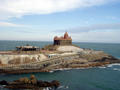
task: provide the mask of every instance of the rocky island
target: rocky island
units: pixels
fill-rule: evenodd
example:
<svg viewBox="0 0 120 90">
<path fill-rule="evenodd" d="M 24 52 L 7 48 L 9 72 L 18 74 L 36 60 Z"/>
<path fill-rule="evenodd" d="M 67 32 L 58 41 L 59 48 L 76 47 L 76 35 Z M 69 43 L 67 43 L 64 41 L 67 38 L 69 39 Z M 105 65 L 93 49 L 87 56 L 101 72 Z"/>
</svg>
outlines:
<svg viewBox="0 0 120 90">
<path fill-rule="evenodd" d="M 59 37 L 55 36 L 53 45 L 48 45 L 41 48 L 34 46 L 27 45 L 25 46 L 20 46 L 16 47 L 16 50 L 10 51 L 0 51 L 0 73 L 12 74 L 15 73 L 17 74 L 22 73 L 41 72 L 48 72 L 57 70 L 61 69 L 76 68 L 84 68 L 93 67 L 102 66 L 114 63 L 120 63 L 120 60 L 102 51 L 97 51 L 90 49 L 84 49 L 72 44 L 72 38 L 68 35 L 67 31 L 64 35 L 65 36 Z"/>
<path fill-rule="evenodd" d="M 32 90 L 30 89 L 35 90 L 44 90 L 44 88 L 47 88 L 51 90 L 56 90 L 60 85 L 59 81 L 55 80 L 54 80 L 50 82 L 46 81 L 38 80 L 37 79 L 34 75 L 31 75 L 30 78 L 24 77 L 21 78 L 17 80 L 15 80 L 11 82 L 6 81 L 4 80 L 0 81 L 0 85 L 4 87 L 1 88 L 15 89 L 29 89 Z"/>
</svg>

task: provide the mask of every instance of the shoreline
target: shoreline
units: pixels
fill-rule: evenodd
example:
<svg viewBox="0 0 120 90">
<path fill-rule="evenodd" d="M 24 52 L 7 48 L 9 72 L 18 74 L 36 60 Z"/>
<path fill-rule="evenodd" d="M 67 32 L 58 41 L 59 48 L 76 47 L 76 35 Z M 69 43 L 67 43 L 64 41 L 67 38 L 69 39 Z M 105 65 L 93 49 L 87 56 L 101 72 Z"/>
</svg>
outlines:
<svg viewBox="0 0 120 90">
<path fill-rule="evenodd" d="M 85 69 L 97 67 L 99 68 L 100 67 L 112 67 L 114 65 L 120 65 L 120 59 L 119 62 L 114 63 L 106 62 L 100 63 L 102 62 L 91 64 L 85 65 L 79 66 L 81 65 L 76 66 L 72 65 L 71 66 L 66 68 L 67 67 L 60 67 L 49 69 L 42 69 L 44 70 L 36 69 L 25 69 L 21 70 L 23 69 L 19 70 L 11 70 L 13 71 L 9 70 L 0 70 L 0 73 L 3 74 L 26 74 L 24 73 L 28 74 L 26 73 L 32 73 L 45 72 L 50 72 L 50 73 L 58 71 L 70 70 L 75 69 Z"/>
<path fill-rule="evenodd" d="M 85 69 L 98 68 L 104 68 L 111 67 L 115 65 L 120 65 L 120 63 L 116 63 L 112 64 L 108 64 L 103 66 L 93 67 L 80 68 L 65 68 L 55 69 L 51 71 L 49 71 L 50 73 L 58 71 L 63 71 L 71 70 L 75 70 L 79 69 L 77 70 L 81 69 Z"/>
</svg>

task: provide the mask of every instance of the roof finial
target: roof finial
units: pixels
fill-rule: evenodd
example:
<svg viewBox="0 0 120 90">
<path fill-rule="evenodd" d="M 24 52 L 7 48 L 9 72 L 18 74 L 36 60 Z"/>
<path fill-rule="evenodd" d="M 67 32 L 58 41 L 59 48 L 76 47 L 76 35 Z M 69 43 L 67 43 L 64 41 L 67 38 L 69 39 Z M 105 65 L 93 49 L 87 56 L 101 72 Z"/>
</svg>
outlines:
<svg viewBox="0 0 120 90">
<path fill-rule="evenodd" d="M 67 32 L 65 32 L 64 37 L 64 39 L 67 39 L 69 37 Z"/>
</svg>

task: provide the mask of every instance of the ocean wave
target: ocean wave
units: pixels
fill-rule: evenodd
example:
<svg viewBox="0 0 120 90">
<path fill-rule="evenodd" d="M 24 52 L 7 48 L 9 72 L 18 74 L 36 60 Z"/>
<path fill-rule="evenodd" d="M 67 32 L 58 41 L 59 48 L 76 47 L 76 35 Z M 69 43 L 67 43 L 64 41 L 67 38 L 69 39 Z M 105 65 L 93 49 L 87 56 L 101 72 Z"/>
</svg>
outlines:
<svg viewBox="0 0 120 90">
<path fill-rule="evenodd" d="M 56 71 L 60 71 L 71 70 L 73 68 L 61 68 L 59 69 L 55 69 L 48 72 L 51 73 L 52 73 Z"/>
<path fill-rule="evenodd" d="M 55 69 L 52 71 L 58 71 L 69 70 L 74 69 L 72 68 L 61 68 L 59 69 Z"/>
<path fill-rule="evenodd" d="M 97 68 L 103 68 L 103 69 L 107 67 L 101 67 L 103 66 Z"/>
<path fill-rule="evenodd" d="M 63 68 L 52 70 L 55 71 L 59 71 L 72 70 L 76 70 L 79 69 L 77 70 L 82 69 L 89 69 L 94 67 L 81 68 L 82 67 L 78 68 Z"/>
<path fill-rule="evenodd" d="M 55 71 L 49 71 L 49 73 L 53 73 Z"/>
<path fill-rule="evenodd" d="M 66 86 L 59 86 L 58 89 L 68 89 L 70 87 Z"/>
<path fill-rule="evenodd" d="M 52 90 L 52 88 L 50 87 L 45 87 L 47 88 L 43 88 L 43 90 Z"/>
<path fill-rule="evenodd" d="M 55 69 L 48 72 L 51 73 L 52 73 L 56 71 L 63 71 L 76 70 L 87 69 L 94 68 L 92 67 L 89 67 L 85 68 L 65 68 Z M 102 67 L 101 66 L 101 68 L 102 68 Z"/>
<path fill-rule="evenodd" d="M 116 68 L 113 68 L 113 70 L 118 71 L 120 71 L 120 69 Z"/>
<path fill-rule="evenodd" d="M 114 64 L 110 64 L 106 67 L 112 67 L 118 65 L 116 66 L 120 66 L 120 64 L 118 63 Z"/>
<path fill-rule="evenodd" d="M 72 68 L 75 69 L 88 69 L 92 67 L 88 67 L 86 68 Z"/>
</svg>

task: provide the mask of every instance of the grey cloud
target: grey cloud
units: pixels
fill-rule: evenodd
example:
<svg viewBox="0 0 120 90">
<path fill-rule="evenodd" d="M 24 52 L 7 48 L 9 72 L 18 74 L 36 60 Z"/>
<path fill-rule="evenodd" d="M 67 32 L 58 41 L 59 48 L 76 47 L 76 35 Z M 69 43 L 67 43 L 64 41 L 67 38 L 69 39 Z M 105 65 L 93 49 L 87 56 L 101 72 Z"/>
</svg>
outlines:
<svg viewBox="0 0 120 90">
<path fill-rule="evenodd" d="M 67 31 L 73 33 L 87 32 L 93 31 L 106 30 L 120 30 L 120 23 L 115 23 L 113 24 L 98 24 L 87 26 L 76 27 L 62 30 L 57 30 L 54 32 L 63 32 Z"/>
</svg>

